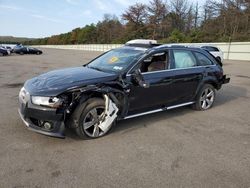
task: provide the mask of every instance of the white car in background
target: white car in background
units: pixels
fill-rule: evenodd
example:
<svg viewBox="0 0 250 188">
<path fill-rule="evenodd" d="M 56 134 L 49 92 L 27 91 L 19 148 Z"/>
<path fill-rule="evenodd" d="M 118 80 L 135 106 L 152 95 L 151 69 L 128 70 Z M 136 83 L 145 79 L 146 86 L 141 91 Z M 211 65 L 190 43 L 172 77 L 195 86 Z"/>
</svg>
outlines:
<svg viewBox="0 0 250 188">
<path fill-rule="evenodd" d="M 224 55 L 220 48 L 216 47 L 217 46 L 205 45 L 190 44 L 180 43 L 175 43 L 171 44 L 166 44 L 169 46 L 181 46 L 188 47 L 201 48 L 207 51 L 213 55 L 218 61 L 222 63 L 224 59 Z"/>
<path fill-rule="evenodd" d="M 223 62 L 224 58 L 223 53 L 220 48 L 213 46 L 207 45 L 203 45 L 205 46 L 200 46 L 201 48 L 206 50 L 210 52 L 213 56 L 221 62 Z"/>
<path fill-rule="evenodd" d="M 0 49 L 6 50 L 9 56 L 11 54 L 11 50 L 4 46 L 0 46 Z"/>
</svg>

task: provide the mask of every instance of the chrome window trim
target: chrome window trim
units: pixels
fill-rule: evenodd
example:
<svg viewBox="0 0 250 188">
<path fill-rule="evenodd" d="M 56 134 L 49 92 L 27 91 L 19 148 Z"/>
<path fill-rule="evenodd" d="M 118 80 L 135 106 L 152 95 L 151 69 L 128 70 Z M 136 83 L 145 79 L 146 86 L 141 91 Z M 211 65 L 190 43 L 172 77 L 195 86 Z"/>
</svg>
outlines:
<svg viewBox="0 0 250 188">
<path fill-rule="evenodd" d="M 218 65 L 212 64 L 214 65 L 200 66 L 191 67 L 183 68 L 179 68 L 169 69 L 157 71 L 148 72 L 140 73 L 143 75 L 157 73 L 161 72 L 165 72 L 179 70 L 184 70 L 197 68 L 208 67 L 214 67 Z M 131 74 L 126 74 L 126 76 L 131 76 Z M 132 67 L 128 72 L 133 68 L 135 67 Z"/>
</svg>

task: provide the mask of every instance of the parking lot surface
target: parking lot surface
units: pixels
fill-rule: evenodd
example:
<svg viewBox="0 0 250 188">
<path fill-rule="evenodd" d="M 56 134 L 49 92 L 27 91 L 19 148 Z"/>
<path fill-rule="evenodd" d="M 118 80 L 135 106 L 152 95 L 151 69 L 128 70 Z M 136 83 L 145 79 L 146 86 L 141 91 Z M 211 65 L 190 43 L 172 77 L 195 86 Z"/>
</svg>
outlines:
<svg viewBox="0 0 250 188">
<path fill-rule="evenodd" d="M 190 106 L 119 122 L 107 136 L 92 140 L 79 140 L 72 130 L 66 131 L 67 139 L 61 139 L 44 136 L 27 130 L 20 118 L 17 111 L 18 105 L 18 93 L 25 80 L 47 71 L 64 67 L 80 66 L 98 55 L 98 52 L 93 52 L 66 50 L 44 49 L 44 55 L 14 55 L 0 58 L 0 187 L 115 187 L 227 187 L 238 187 L 250 188 L 250 62 L 232 61 L 225 61 L 224 70 L 231 78 L 231 82 L 225 86 L 218 92 L 214 107 L 206 112 L 193 111 Z"/>
</svg>

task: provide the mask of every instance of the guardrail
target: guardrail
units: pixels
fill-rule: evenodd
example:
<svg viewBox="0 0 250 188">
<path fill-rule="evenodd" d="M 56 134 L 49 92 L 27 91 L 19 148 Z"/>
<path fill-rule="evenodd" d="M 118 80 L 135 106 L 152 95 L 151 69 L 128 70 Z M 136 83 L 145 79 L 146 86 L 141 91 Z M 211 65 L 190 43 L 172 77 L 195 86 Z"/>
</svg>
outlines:
<svg viewBox="0 0 250 188">
<path fill-rule="evenodd" d="M 224 54 L 224 59 L 231 60 L 245 60 L 250 61 L 250 42 L 234 42 L 230 43 L 183 43 L 186 45 L 211 45 L 219 47 L 223 52 Z M 81 45 L 42 45 L 36 46 L 34 47 L 46 48 L 65 49 L 77 50 L 92 51 L 100 51 L 104 52 L 113 49 L 123 46 L 122 44 L 83 44 Z"/>
</svg>

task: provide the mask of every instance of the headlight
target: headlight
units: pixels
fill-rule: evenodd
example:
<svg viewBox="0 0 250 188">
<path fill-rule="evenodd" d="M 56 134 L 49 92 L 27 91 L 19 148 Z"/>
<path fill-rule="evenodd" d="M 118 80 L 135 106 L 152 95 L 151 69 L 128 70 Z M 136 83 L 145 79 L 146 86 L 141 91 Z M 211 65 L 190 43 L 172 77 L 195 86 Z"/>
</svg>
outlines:
<svg viewBox="0 0 250 188">
<path fill-rule="evenodd" d="M 46 97 L 36 96 L 32 96 L 31 99 L 32 103 L 36 105 L 49 107 L 53 108 L 57 108 L 61 106 L 62 104 L 62 100 L 56 97 Z"/>
</svg>

